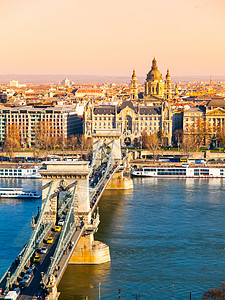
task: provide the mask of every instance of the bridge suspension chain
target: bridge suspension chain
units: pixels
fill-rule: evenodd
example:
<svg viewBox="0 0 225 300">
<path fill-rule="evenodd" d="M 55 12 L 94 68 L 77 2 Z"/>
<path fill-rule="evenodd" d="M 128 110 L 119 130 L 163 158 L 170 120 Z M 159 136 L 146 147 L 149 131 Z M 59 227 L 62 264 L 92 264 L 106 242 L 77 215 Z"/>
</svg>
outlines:
<svg viewBox="0 0 225 300">
<path fill-rule="evenodd" d="M 109 174 L 112 169 L 113 169 L 112 164 L 112 159 L 114 144 L 114 142 L 112 142 L 112 146 L 111 151 L 109 155 L 108 161 L 107 162 L 107 166 L 104 174 L 98 183 L 95 188 L 91 189 L 90 190 L 90 194 L 89 192 L 90 198 L 90 202 L 91 202 L 94 196 L 100 185 L 104 182 L 106 178 Z"/>
<path fill-rule="evenodd" d="M 73 203 L 76 191 L 77 186 L 77 182 L 75 182 L 74 189 L 72 195 L 68 201 L 67 204 L 69 204 L 68 210 L 63 228 L 60 234 L 60 238 L 59 239 L 50 265 L 43 279 L 43 284 L 46 285 L 48 281 L 49 276 L 53 273 L 54 273 L 55 268 L 59 263 L 61 258 L 64 253 L 65 249 L 67 248 L 70 241 L 73 235 L 76 230 L 76 221 L 74 220 L 73 209 Z"/>
</svg>

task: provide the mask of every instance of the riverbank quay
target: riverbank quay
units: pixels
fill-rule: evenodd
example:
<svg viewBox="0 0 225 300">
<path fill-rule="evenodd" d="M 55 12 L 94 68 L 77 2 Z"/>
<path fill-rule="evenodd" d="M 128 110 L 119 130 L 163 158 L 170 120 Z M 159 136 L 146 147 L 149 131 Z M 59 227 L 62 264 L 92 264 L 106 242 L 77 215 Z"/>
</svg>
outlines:
<svg viewBox="0 0 225 300">
<path fill-rule="evenodd" d="M 69 156 L 74 157 L 78 157 L 87 156 L 91 152 L 87 150 L 78 150 L 80 149 L 74 150 L 36 150 L 26 149 L 22 151 L 16 151 L 12 153 L 12 157 L 26 157 L 24 158 L 33 157 L 31 158 L 40 157 L 56 156 L 63 157 Z M 216 159 L 218 158 L 225 159 L 225 152 L 215 152 L 215 150 L 197 151 L 193 151 L 185 152 L 180 149 L 179 151 L 173 150 L 157 149 L 159 150 L 154 151 L 154 156 L 178 156 L 202 159 L 200 158 L 212 159 Z M 153 152 L 149 149 L 140 149 L 126 148 L 130 155 L 130 159 L 145 159 L 149 156 L 153 156 Z M 9 153 L 2 151 L 0 156 L 9 156 Z"/>
<path fill-rule="evenodd" d="M 187 153 L 187 152 L 181 150 L 179 151 L 167 150 L 162 149 L 154 151 L 154 156 L 156 157 L 160 156 L 161 157 L 165 156 L 166 157 L 170 156 L 181 157 L 186 157 L 194 159 L 202 159 L 204 158 L 208 160 L 209 159 L 225 159 L 225 152 L 217 152 L 209 150 L 203 151 L 197 151 L 193 152 L 191 151 Z M 129 152 L 130 160 L 141 159 L 149 159 L 147 158 L 153 157 L 153 151 L 145 149 L 130 149 L 128 150 Z"/>
</svg>

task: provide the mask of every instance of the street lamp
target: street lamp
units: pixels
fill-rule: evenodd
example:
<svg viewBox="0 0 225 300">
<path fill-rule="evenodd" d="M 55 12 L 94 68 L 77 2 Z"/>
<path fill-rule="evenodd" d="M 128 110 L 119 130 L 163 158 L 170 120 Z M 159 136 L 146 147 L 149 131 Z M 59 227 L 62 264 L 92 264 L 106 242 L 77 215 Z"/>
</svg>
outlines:
<svg viewBox="0 0 225 300">
<path fill-rule="evenodd" d="M 173 299 L 174 300 L 174 283 L 172 283 L 172 287 Z"/>
<path fill-rule="evenodd" d="M 100 287 L 101 283 L 99 281 L 99 300 L 101 299 L 100 294 Z"/>
</svg>

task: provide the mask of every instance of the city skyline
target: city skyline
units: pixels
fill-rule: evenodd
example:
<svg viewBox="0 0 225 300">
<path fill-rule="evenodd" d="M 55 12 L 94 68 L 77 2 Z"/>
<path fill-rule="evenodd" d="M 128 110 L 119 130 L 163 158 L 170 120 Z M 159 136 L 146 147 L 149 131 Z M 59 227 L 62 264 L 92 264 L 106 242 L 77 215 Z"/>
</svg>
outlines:
<svg viewBox="0 0 225 300">
<path fill-rule="evenodd" d="M 169 1 L 161 0 L 159 2 L 143 0 L 138 3 L 125 0 L 121 2 L 117 0 L 112 3 L 101 0 L 95 1 L 87 0 L 77 3 L 71 0 L 63 1 L 59 0 L 47 2 L 43 0 L 38 2 L 25 0 L 18 2 L 14 0 L 9 1 L 1 0 L 0 24 L 3 29 L 1 35 L 2 45 L 0 63 L 0 74 L 58 75 L 62 74 L 73 75 L 93 75 L 130 76 L 134 67 L 138 77 L 145 77 L 150 70 L 152 59 L 156 57 L 160 72 L 165 76 L 168 67 L 172 76 L 225 76 L 225 42 L 222 38 L 225 22 L 223 15 L 225 4 L 223 0 L 173 0 Z"/>
</svg>

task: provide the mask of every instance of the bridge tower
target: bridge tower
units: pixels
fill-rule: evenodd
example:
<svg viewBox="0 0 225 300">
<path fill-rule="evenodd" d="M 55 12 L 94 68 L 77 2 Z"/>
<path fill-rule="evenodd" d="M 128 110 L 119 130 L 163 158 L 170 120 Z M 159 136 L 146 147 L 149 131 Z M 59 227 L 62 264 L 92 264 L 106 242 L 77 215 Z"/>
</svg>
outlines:
<svg viewBox="0 0 225 300">
<path fill-rule="evenodd" d="M 109 129 L 105 130 L 96 130 L 94 134 L 92 134 L 93 144 L 93 159 L 95 166 L 97 166 L 101 164 L 105 154 L 106 148 L 111 148 L 111 150 L 113 146 L 112 157 L 112 161 L 120 163 L 121 161 L 121 135 L 120 130 L 112 129 Z"/>
<path fill-rule="evenodd" d="M 99 223 L 91 224 L 93 222 L 89 196 L 90 195 L 89 184 L 89 176 L 91 172 L 91 168 L 89 166 L 89 162 L 85 161 L 78 161 L 66 162 L 49 162 L 45 163 L 40 171 L 42 178 L 43 186 L 52 182 L 52 189 L 51 187 L 52 194 L 43 219 L 47 222 L 52 222 L 56 223 L 57 213 L 57 203 L 58 191 L 65 189 L 76 181 L 77 185 L 76 192 L 73 205 L 74 209 L 74 216 L 77 221 L 78 226 L 84 223 L 85 233 L 80 239 L 71 258 L 69 263 L 76 264 L 97 264 L 110 261 L 110 256 L 109 247 L 105 244 L 99 241 L 94 241 L 94 233 Z M 43 189 L 43 199 L 47 198 L 47 192 Z M 88 232 L 89 228 L 93 229 Z"/>
<path fill-rule="evenodd" d="M 91 170 L 89 166 L 89 162 L 83 161 L 70 162 L 70 161 L 62 162 L 48 162 L 44 163 L 42 168 L 39 172 L 42 176 L 42 182 L 43 186 L 52 182 L 52 186 L 51 191 L 52 193 L 51 198 L 46 209 L 43 221 L 56 223 L 57 213 L 57 202 L 58 192 L 65 189 L 71 184 L 77 180 L 77 187 L 76 194 L 74 202 L 74 213 L 76 218 L 82 215 L 89 223 L 90 217 L 89 210 L 90 212 L 89 189 L 89 175 Z M 48 191 L 49 190 L 45 189 L 42 192 L 42 199 L 46 199 Z"/>
<path fill-rule="evenodd" d="M 119 165 L 123 160 L 122 156 L 121 147 L 121 134 L 120 130 L 116 129 L 109 129 L 105 130 L 98 130 L 92 135 L 93 141 L 93 158 L 92 167 L 100 165 L 104 157 L 104 153 L 106 148 L 111 148 L 112 152 L 112 160 Z M 130 177 L 129 164 L 129 159 L 127 153 L 124 153 L 126 157 L 125 160 L 125 167 L 123 166 L 119 171 L 115 173 L 111 180 L 107 185 L 107 189 L 133 189 L 133 182 Z"/>
</svg>

